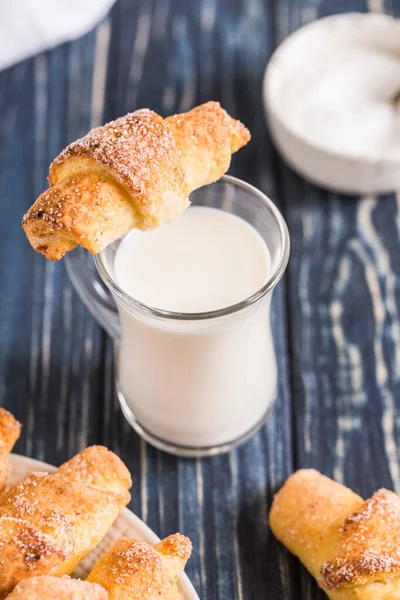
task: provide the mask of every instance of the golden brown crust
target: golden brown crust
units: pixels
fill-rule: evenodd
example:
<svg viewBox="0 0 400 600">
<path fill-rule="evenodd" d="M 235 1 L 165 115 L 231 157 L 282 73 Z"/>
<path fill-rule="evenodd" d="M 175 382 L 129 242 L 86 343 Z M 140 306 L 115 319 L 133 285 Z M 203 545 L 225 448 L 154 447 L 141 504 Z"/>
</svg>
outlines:
<svg viewBox="0 0 400 600">
<path fill-rule="evenodd" d="M 182 534 L 176 533 L 162 540 L 157 544 L 154 545 L 155 550 L 162 555 L 164 564 L 166 565 L 175 582 L 184 569 L 189 558 L 190 558 L 192 551 L 192 544 L 190 539 Z"/>
<path fill-rule="evenodd" d="M 57 536 L 52 536 L 46 521 L 46 516 L 38 520 L 37 525 L 28 523 L 25 519 L 3 516 L 0 519 L 0 538 L 1 542 L 0 563 L 0 598 L 4 598 L 14 587 L 18 582 L 35 574 L 44 574 L 48 572 L 72 553 L 73 545 L 71 530 L 65 520 L 58 523 Z M 47 529 L 48 533 L 42 530 L 41 525 L 44 525 L 43 529 Z"/>
<path fill-rule="evenodd" d="M 15 418 L 12 414 L 3 408 L 0 408 L 0 446 L 3 447 L 6 453 L 10 453 L 14 445 L 18 439 L 20 435 L 21 429 L 21 425 Z"/>
<path fill-rule="evenodd" d="M 293 553 L 298 556 L 315 578 L 319 578 L 320 568 L 323 562 L 331 557 L 340 539 L 340 529 L 346 517 L 362 506 L 363 500 L 348 488 L 311 469 L 302 469 L 290 476 L 276 496 L 272 505 L 269 518 L 271 528 L 275 536 Z"/>
<path fill-rule="evenodd" d="M 91 252 L 96 253 L 135 227 L 143 230 L 152 229 L 174 219 L 188 206 L 190 192 L 221 177 L 229 167 L 231 155 L 250 140 L 250 133 L 240 122 L 233 119 L 216 102 L 209 102 L 187 113 L 163 119 L 155 113 L 146 109 L 140 110 L 95 129 L 69 146 L 58 156 L 50 167 L 49 182 L 51 187 L 40 196 L 23 218 L 23 227 L 33 248 L 52 260 L 57 260 L 79 244 Z"/>
<path fill-rule="evenodd" d="M 24 228 L 33 247 L 51 260 L 56 260 L 80 244 L 92 253 L 96 253 L 114 237 L 116 224 L 124 223 L 133 227 L 135 223 L 135 216 L 129 194 L 108 175 L 102 172 L 88 171 L 88 172 L 68 178 L 51 187 L 42 194 L 31 208 L 24 219 Z"/>
<path fill-rule="evenodd" d="M 7 482 L 8 469 L 7 456 L 11 451 L 15 443 L 19 438 L 21 430 L 21 425 L 14 417 L 11 413 L 0 407 L 0 491 L 3 489 Z"/>
<path fill-rule="evenodd" d="M 8 466 L 7 455 L 4 449 L 0 447 L 0 492 L 4 489 L 7 483 L 8 475 Z"/>
<path fill-rule="evenodd" d="M 59 467 L 57 474 L 70 480 L 77 483 L 79 482 L 87 486 L 99 489 L 120 493 L 127 499 L 129 495 L 128 491 L 132 485 L 132 479 L 129 471 L 121 459 L 115 454 L 103 446 L 90 446 Z"/>
<path fill-rule="evenodd" d="M 12 593 L 7 598 L 7 600 L 108 600 L 108 594 L 101 586 L 78 580 L 71 579 L 68 577 L 62 577 L 43 576 L 39 577 L 33 577 L 25 580 L 16 586 Z"/>
<path fill-rule="evenodd" d="M 384 577 L 400 576 L 400 498 L 395 494 L 385 489 L 381 489 L 365 502 L 359 510 L 347 517 L 341 531 L 341 539 L 332 559 L 324 562 L 321 568 L 321 584 L 328 589 L 361 585 L 371 581 L 378 581 Z"/>
<path fill-rule="evenodd" d="M 99 583 L 108 591 L 110 600 L 160 600 L 179 600 L 179 595 L 176 583 L 178 576 L 184 568 L 191 553 L 191 541 L 178 533 L 167 538 L 155 546 L 151 546 L 147 543 L 131 539 L 122 539 L 116 542 L 106 555 L 101 558 L 88 577 L 88 581 Z"/>
<path fill-rule="evenodd" d="M 49 178 L 50 185 L 54 185 L 67 176 L 78 175 L 83 171 L 80 160 L 71 163 L 71 157 L 91 159 L 93 169 L 104 169 L 112 174 L 127 190 L 139 205 L 145 204 L 148 196 L 158 196 L 162 191 L 163 186 L 168 185 L 172 194 L 181 192 L 185 185 L 184 178 L 180 164 L 180 158 L 174 138 L 162 117 L 147 109 L 140 109 L 105 125 L 92 130 L 84 137 L 70 144 L 54 161 L 50 167 Z"/>
<path fill-rule="evenodd" d="M 400 552 L 397 547 L 400 536 L 400 499 L 393 493 L 381 489 L 365 502 L 350 490 L 313 470 L 301 470 L 292 475 L 275 497 L 270 515 L 271 530 L 281 542 L 298 557 L 312 574 L 331 600 L 396 600 L 400 600 Z"/>
<path fill-rule="evenodd" d="M 129 502 L 130 496 L 128 489 L 131 484 L 130 475 L 120 459 L 103 447 L 98 446 L 89 448 L 51 474 L 41 473 L 34 473 L 12 486 L 0 496 L 0 523 L 4 528 L 0 532 L 0 598 L 11 591 L 13 585 L 28 576 L 50 573 L 54 575 L 70 574 L 83 557 L 87 555 L 102 538 L 111 526 L 121 509 Z M 19 536 L 24 536 L 25 543 L 19 562 L 10 558 L 22 545 L 17 545 L 17 550 L 1 534 L 6 537 L 7 525 L 10 519 L 19 526 Z M 39 557 L 30 561 L 29 556 L 37 556 L 36 538 L 40 541 L 42 550 Z"/>
<path fill-rule="evenodd" d="M 231 155 L 247 144 L 250 139 L 250 134 L 246 127 L 239 121 L 232 119 L 218 102 L 207 102 L 186 113 L 175 115 L 165 119 L 173 135 L 181 154 L 181 160 L 190 192 L 200 187 L 217 181 L 229 168 L 231 160 Z"/>
</svg>

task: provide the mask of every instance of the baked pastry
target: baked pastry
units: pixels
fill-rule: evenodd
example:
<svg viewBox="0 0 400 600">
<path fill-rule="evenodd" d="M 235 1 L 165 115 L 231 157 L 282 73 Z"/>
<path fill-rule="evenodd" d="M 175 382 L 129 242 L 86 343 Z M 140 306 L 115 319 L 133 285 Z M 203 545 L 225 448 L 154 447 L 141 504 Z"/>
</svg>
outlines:
<svg viewBox="0 0 400 600">
<path fill-rule="evenodd" d="M 13 415 L 4 409 L 0 407 L 0 491 L 4 488 L 7 482 L 8 469 L 7 456 L 11 451 L 15 443 L 19 438 L 21 430 L 21 424 L 15 419 Z"/>
<path fill-rule="evenodd" d="M 248 130 L 238 121 L 231 118 L 218 102 L 208 102 L 188 112 L 164 119 L 153 111 L 142 109 L 90 131 L 87 135 L 68 146 L 51 164 L 49 174 L 50 188 L 39 197 L 23 218 L 23 227 L 32 247 L 49 259 L 58 260 L 67 252 L 80 245 L 95 254 L 134 228 L 144 230 L 153 229 L 176 218 L 189 205 L 189 194 L 197 188 L 218 180 L 229 168 L 231 156 L 251 139 Z"/>
<path fill-rule="evenodd" d="M 179 594 L 177 586 L 177 580 L 191 554 L 192 544 L 188 538 L 180 534 L 174 534 L 152 546 L 144 542 L 131 539 L 124 538 L 116 542 L 112 548 L 100 559 L 88 577 L 88 581 L 98 583 L 108 591 L 110 600 L 135 600 L 143 598 L 147 600 L 179 600 Z"/>
<path fill-rule="evenodd" d="M 35 473 L 26 477 L 0 495 L 0 598 L 4 598 L 21 580 L 32 576 L 50 574 L 58 576 L 71 573 L 82 558 L 86 556 L 102 538 L 111 526 L 120 511 L 130 500 L 131 477 L 124 464 L 115 454 L 100 446 L 94 446 L 88 448 L 63 465 L 54 473 Z"/>
<path fill-rule="evenodd" d="M 400 498 L 392 492 L 382 489 L 376 492 L 366 501 L 349 489 L 314 470 L 300 470 L 293 474 L 275 497 L 270 514 L 270 526 L 276 537 L 293 553 L 299 558 L 331 600 L 400 600 Z"/>
<path fill-rule="evenodd" d="M 89 583 L 79 580 L 75 580 L 68 577 L 39 576 L 26 579 L 17 585 L 9 596 L 7 596 L 7 600 L 108 600 L 108 595 L 105 589 L 98 585 Z"/>
</svg>

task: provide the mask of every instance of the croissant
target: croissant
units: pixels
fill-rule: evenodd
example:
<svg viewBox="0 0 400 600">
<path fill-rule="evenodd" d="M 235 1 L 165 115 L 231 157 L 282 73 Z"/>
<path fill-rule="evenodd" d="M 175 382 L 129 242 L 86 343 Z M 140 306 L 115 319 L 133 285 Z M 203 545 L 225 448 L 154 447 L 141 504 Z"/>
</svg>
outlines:
<svg viewBox="0 0 400 600">
<path fill-rule="evenodd" d="M 152 546 L 144 542 L 131 539 L 124 538 L 116 542 L 112 548 L 98 561 L 88 578 L 89 582 L 98 583 L 108 591 L 110 600 L 136 600 L 141 597 L 147 600 L 179 600 L 179 594 L 177 586 L 177 580 L 191 554 L 192 544 L 188 538 L 180 534 L 174 534 Z"/>
<path fill-rule="evenodd" d="M 39 576 L 26 579 L 17 585 L 11 594 L 7 596 L 7 600 L 108 600 L 108 594 L 101 586 L 77 580 L 71 579 L 67 577 Z"/>
<path fill-rule="evenodd" d="M 300 470 L 293 474 L 275 497 L 270 514 L 270 526 L 276 537 L 294 554 L 299 558 L 331 600 L 400 600 L 400 498 L 394 493 L 384 489 L 379 490 L 366 502 L 351 490 L 313 470 Z"/>
<path fill-rule="evenodd" d="M 248 130 L 238 121 L 231 118 L 218 102 L 208 102 L 188 112 L 164 119 L 153 111 L 142 109 L 90 131 L 87 135 L 68 146 L 51 164 L 49 174 L 50 188 L 39 197 L 23 218 L 23 227 L 32 247 L 49 259 L 58 260 L 67 252 L 80 245 L 95 254 L 134 228 L 144 230 L 153 229 L 174 219 L 188 206 L 190 193 L 199 187 L 216 181 L 228 170 L 232 155 L 251 139 Z"/>
<path fill-rule="evenodd" d="M 94 446 L 88 448 L 63 465 L 54 474 L 33 473 L 11 487 L 0 496 L 0 598 L 4 598 L 21 580 L 32 576 L 50 574 L 58 576 L 71 573 L 82 558 L 88 554 L 107 532 L 120 511 L 130 500 L 131 479 L 128 470 L 118 457 L 104 447 Z"/>
<path fill-rule="evenodd" d="M 11 413 L 0 407 L 0 491 L 4 488 L 7 482 L 8 471 L 7 456 L 11 451 L 15 443 L 19 439 L 21 428 L 21 424 L 15 419 Z"/>
</svg>

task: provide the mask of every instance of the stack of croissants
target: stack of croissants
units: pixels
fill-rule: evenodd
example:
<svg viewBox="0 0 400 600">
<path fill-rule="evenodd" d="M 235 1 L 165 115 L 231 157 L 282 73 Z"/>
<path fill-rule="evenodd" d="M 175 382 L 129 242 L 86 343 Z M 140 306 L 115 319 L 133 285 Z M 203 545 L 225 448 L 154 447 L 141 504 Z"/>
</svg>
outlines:
<svg viewBox="0 0 400 600">
<path fill-rule="evenodd" d="M 133 539 L 123 538 L 117 541 L 97 563 L 85 581 L 69 578 L 76 567 L 103 538 L 121 511 L 130 501 L 131 476 L 123 462 L 112 452 L 101 446 L 88 447 L 52 473 L 33 473 L 7 488 L 7 456 L 20 435 L 21 424 L 8 412 L 0 408 L 0 599 L 19 600 L 91 600 L 118 600 L 122 599 L 175 600 L 179 598 L 177 580 L 191 554 L 192 546 L 188 538 L 178 533 L 170 536 L 154 545 Z"/>
</svg>

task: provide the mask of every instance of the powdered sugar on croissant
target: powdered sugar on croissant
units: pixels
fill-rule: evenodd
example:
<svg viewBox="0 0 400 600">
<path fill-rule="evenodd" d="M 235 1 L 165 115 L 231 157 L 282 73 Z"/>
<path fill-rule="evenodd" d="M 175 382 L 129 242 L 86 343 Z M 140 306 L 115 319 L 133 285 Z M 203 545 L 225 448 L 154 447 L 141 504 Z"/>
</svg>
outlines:
<svg viewBox="0 0 400 600">
<path fill-rule="evenodd" d="M 124 538 L 118 541 L 114 545 L 97 563 L 88 577 L 88 581 L 99 584 L 106 589 L 109 595 L 109 600 L 135 600 L 139 599 L 154 600 L 179 600 L 180 596 L 178 591 L 177 580 L 191 554 L 192 546 L 190 539 L 178 533 L 169 536 L 154 546 L 138 540 Z"/>
<path fill-rule="evenodd" d="M 400 536 L 400 497 L 386 489 L 379 490 L 366 502 L 351 490 L 313 470 L 300 470 L 292 475 L 275 497 L 270 514 L 270 523 L 272 531 L 281 542 L 302 561 L 331 600 L 400 600 L 400 553 L 398 541 Z"/>
<path fill-rule="evenodd" d="M 23 227 L 33 248 L 51 260 L 57 260 L 79 244 L 94 254 L 98 252 L 133 228 L 144 230 L 153 229 L 176 218 L 189 205 L 189 194 L 197 188 L 218 180 L 229 168 L 232 154 L 249 142 L 250 134 L 240 122 L 231 118 L 218 102 L 208 102 L 186 113 L 164 118 L 147 109 L 139 110 L 93 130 L 66 148 L 51 165 L 49 175 L 50 188 L 43 192 L 23 218 Z"/>
<path fill-rule="evenodd" d="M 49 574 L 58 576 L 71 573 L 80 561 L 94 548 L 107 532 L 123 507 L 129 502 L 131 482 L 130 474 L 121 460 L 114 454 L 102 446 L 91 446 L 63 465 L 54 473 L 33 473 L 19 481 L 0 495 L 0 599 L 5 597 L 20 582 L 29 577 Z"/>
</svg>

